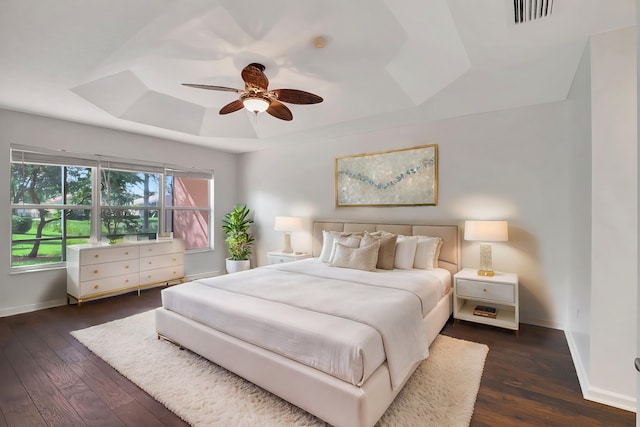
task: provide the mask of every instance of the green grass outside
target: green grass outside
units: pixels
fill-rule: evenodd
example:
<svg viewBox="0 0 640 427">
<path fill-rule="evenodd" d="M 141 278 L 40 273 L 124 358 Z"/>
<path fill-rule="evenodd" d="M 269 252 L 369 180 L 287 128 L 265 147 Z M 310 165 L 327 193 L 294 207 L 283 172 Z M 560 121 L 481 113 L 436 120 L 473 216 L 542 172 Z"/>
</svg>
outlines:
<svg viewBox="0 0 640 427">
<path fill-rule="evenodd" d="M 54 263 L 62 261 L 62 251 L 61 232 L 57 230 L 55 223 L 46 224 L 42 234 L 42 239 L 53 238 L 56 240 L 41 240 L 37 258 L 26 258 L 32 249 L 34 244 L 31 240 L 35 239 L 38 224 L 38 220 L 34 219 L 31 229 L 26 233 L 13 233 L 12 238 L 13 242 L 12 247 L 12 267 Z M 88 243 L 88 237 L 83 237 L 73 238 L 73 236 L 88 236 L 90 233 L 90 220 L 67 220 L 67 244 L 70 245 Z M 157 229 L 158 218 L 149 218 L 149 231 L 154 233 Z M 126 230 L 119 230 L 120 234 L 127 234 Z M 106 235 L 107 231 L 103 226 L 103 235 Z M 20 241 L 26 241 L 21 244 Z"/>
</svg>

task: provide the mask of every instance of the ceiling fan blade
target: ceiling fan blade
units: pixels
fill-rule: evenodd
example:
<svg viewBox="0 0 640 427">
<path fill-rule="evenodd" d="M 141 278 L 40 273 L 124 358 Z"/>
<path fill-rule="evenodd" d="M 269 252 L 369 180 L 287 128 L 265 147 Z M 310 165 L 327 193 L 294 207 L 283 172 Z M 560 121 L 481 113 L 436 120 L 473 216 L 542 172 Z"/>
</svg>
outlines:
<svg viewBox="0 0 640 427">
<path fill-rule="evenodd" d="M 253 63 L 245 67 L 242 71 L 241 75 L 247 86 L 252 86 L 256 88 L 261 90 L 266 91 L 269 83 L 268 79 L 263 72 L 265 68 L 263 64 Z"/>
<path fill-rule="evenodd" d="M 280 102 L 272 98 L 269 108 L 265 111 L 274 117 L 283 120 L 288 121 L 292 121 L 293 116 L 289 108 Z"/>
<path fill-rule="evenodd" d="M 271 91 L 279 101 L 284 102 L 295 104 L 312 104 L 321 103 L 323 100 L 323 98 L 314 94 L 307 92 L 299 90 L 293 89 L 277 89 L 272 91 Z"/>
<path fill-rule="evenodd" d="M 238 99 L 222 107 L 219 112 L 220 115 L 228 114 L 239 110 L 243 108 L 244 106 L 243 102 L 242 101 Z"/>
<path fill-rule="evenodd" d="M 238 93 L 242 91 L 241 90 L 227 87 L 219 86 L 208 85 L 198 84 L 191 84 L 183 83 L 182 85 L 194 88 L 205 89 L 210 90 L 223 91 L 234 92 Z"/>
</svg>

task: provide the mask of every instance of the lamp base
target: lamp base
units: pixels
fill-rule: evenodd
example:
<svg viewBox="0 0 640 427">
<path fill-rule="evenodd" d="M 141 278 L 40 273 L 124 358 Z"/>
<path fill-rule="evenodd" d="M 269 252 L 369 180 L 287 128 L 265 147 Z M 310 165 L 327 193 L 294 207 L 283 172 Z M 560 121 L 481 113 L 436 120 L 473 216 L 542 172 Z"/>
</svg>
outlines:
<svg viewBox="0 0 640 427">
<path fill-rule="evenodd" d="M 293 250 L 291 244 L 291 237 L 290 233 L 286 232 L 284 234 L 284 248 L 280 251 L 283 253 L 293 253 Z"/>
<path fill-rule="evenodd" d="M 478 270 L 477 274 L 480 276 L 493 276 L 495 275 L 494 271 L 490 270 Z"/>
</svg>

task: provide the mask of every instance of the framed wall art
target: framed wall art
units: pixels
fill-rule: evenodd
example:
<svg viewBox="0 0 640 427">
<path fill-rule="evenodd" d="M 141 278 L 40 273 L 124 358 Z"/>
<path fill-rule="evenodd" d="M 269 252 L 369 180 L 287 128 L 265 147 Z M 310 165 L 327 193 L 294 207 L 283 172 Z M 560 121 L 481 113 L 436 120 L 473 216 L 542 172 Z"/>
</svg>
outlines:
<svg viewBox="0 0 640 427">
<path fill-rule="evenodd" d="M 339 157 L 335 159 L 335 188 L 336 206 L 406 206 L 437 205 L 438 153 L 438 144 L 433 144 L 383 152 L 361 154 Z"/>
</svg>

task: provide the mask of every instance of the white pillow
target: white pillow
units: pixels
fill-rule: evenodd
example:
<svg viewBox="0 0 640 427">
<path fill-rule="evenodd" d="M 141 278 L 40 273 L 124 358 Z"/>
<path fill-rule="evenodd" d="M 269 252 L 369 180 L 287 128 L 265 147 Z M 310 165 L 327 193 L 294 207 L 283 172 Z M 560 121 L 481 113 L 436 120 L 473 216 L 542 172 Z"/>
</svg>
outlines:
<svg viewBox="0 0 640 427">
<path fill-rule="evenodd" d="M 415 255 L 414 268 L 419 269 L 431 269 L 438 268 L 438 261 L 440 250 L 442 243 L 442 239 L 439 237 L 418 236 L 418 242 Z"/>
<path fill-rule="evenodd" d="M 333 248 L 333 236 L 332 232 L 326 230 L 322 230 L 323 239 L 323 243 L 320 255 L 319 257 L 322 262 L 328 263 L 331 252 Z"/>
<path fill-rule="evenodd" d="M 378 251 L 381 243 L 377 241 L 361 248 L 352 248 L 337 242 L 335 244 L 335 251 L 333 259 L 329 266 L 356 269 L 367 271 L 373 271 L 376 269 L 376 265 L 378 258 Z"/>
<path fill-rule="evenodd" d="M 394 268 L 408 270 L 413 269 L 415 256 L 418 242 L 418 236 L 408 236 L 398 235 L 395 254 Z"/>
<path fill-rule="evenodd" d="M 323 239 L 323 243 L 321 251 L 319 258 L 321 261 L 326 263 L 330 261 L 330 260 L 334 245 L 334 238 L 337 236 L 345 236 L 356 235 L 353 233 L 346 232 L 332 231 L 322 230 Z"/>
<path fill-rule="evenodd" d="M 341 244 L 349 248 L 358 248 L 360 245 L 361 237 L 356 235 L 334 235 L 333 240 L 333 247 L 331 253 L 329 257 L 329 263 L 333 262 L 337 245 Z"/>
</svg>

